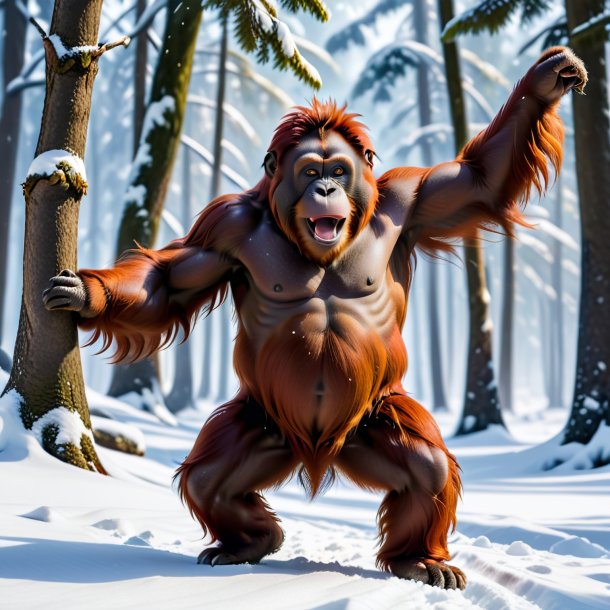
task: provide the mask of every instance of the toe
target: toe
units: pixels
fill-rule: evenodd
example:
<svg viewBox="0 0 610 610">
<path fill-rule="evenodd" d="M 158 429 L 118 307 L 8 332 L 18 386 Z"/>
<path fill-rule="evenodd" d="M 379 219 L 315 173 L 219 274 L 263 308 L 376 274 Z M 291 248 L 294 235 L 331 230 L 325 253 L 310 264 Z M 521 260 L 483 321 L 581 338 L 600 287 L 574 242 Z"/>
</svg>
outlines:
<svg viewBox="0 0 610 610">
<path fill-rule="evenodd" d="M 443 572 L 439 563 L 435 562 L 426 562 L 426 566 L 428 573 L 429 578 L 428 583 L 429 585 L 438 587 L 443 588 L 445 587 L 445 580 Z"/>
<path fill-rule="evenodd" d="M 211 566 L 222 565 L 229 565 L 233 564 L 240 563 L 234 554 L 219 552 L 211 561 Z"/>
<path fill-rule="evenodd" d="M 452 570 L 456 580 L 456 584 L 458 589 L 463 590 L 466 588 L 467 578 L 464 572 L 458 568 L 451 566 Z"/>
<path fill-rule="evenodd" d="M 198 564 L 208 565 L 212 565 L 212 561 L 216 555 L 220 552 L 218 548 L 212 547 L 213 548 L 204 549 L 199 555 L 197 559 Z"/>
<path fill-rule="evenodd" d="M 455 575 L 450 566 L 443 566 L 442 570 L 443 572 L 445 589 L 457 589 L 457 580 Z"/>
</svg>

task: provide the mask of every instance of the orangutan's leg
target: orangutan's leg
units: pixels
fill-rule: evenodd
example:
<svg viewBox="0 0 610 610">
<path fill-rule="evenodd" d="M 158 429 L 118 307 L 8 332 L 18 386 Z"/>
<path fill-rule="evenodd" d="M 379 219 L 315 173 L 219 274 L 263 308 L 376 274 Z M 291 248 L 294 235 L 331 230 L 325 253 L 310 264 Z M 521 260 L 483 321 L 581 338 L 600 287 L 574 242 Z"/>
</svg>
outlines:
<svg viewBox="0 0 610 610">
<path fill-rule="evenodd" d="M 283 540 L 283 532 L 259 491 L 279 483 L 290 475 L 297 465 L 283 436 L 266 416 L 262 408 L 252 400 L 245 397 L 239 397 L 217 409 L 203 427 L 190 454 L 176 473 L 180 478 L 180 492 L 191 512 L 220 545 L 203 550 L 197 562 L 214 565 L 257 562 L 266 555 L 279 549 Z"/>
<path fill-rule="evenodd" d="M 460 490 L 460 483 L 456 462 L 447 451 L 433 418 L 423 407 L 407 396 L 393 395 L 386 398 L 373 415 L 362 422 L 353 435 L 349 437 L 336 462 L 336 466 L 352 480 L 364 487 L 388 490 L 378 513 L 381 543 L 377 561 L 379 566 L 402 578 L 413 579 L 445 588 L 465 588 L 466 577 L 459 569 L 444 563 L 450 557 L 447 546 L 447 532 L 455 523 L 455 509 Z"/>
</svg>

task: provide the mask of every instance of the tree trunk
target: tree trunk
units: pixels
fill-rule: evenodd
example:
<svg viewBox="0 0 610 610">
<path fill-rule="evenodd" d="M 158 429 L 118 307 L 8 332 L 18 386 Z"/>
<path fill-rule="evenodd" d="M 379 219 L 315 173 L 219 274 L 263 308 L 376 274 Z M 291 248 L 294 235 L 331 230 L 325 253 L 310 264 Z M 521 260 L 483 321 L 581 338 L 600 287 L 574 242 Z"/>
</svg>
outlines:
<svg viewBox="0 0 610 610">
<path fill-rule="evenodd" d="M 585 96 L 573 95 L 576 159 L 581 222 L 582 251 L 581 268 L 581 290 L 575 387 L 571 413 L 564 434 L 564 442 L 588 443 L 602 424 L 610 425 L 610 317 L 607 312 L 610 302 L 610 216 L 607 211 L 610 198 L 610 115 L 604 38 L 582 43 L 575 41 L 572 49 L 582 58 L 590 75 Z M 604 10 L 604 0 L 566 0 L 566 9 L 570 31 Z"/>
<path fill-rule="evenodd" d="M 461 435 L 486 429 L 491 424 L 503 424 L 493 366 L 491 324 L 489 306 L 489 293 L 486 282 L 484 253 L 480 243 L 466 240 L 464 249 L 469 300 L 469 339 L 464 407 L 457 434 Z M 460 66 L 457 46 L 455 42 L 443 43 L 443 50 L 452 121 L 454 126 L 455 146 L 457 154 L 467 142 L 468 133 Z M 441 30 L 454 15 L 453 0 L 439 0 L 439 13 L 441 21 Z"/>
<path fill-rule="evenodd" d="M 144 119 L 146 104 L 146 81 L 148 61 L 148 31 L 146 27 L 136 38 L 136 57 L 134 79 L 134 109 L 133 156 L 136 157 L 141 136 Z M 137 0 L 136 11 L 136 24 L 146 8 L 146 0 Z"/>
<path fill-rule="evenodd" d="M 432 383 L 432 408 L 437 411 L 447 410 L 447 403 L 443 373 L 443 364 L 441 352 L 438 286 L 439 282 L 438 269 L 434 260 L 428 267 L 428 303 L 430 322 L 429 330 L 430 348 L 430 360 Z M 417 71 L 418 110 L 420 127 L 431 124 L 430 89 L 428 75 L 429 68 L 424 62 L 420 62 Z M 416 40 L 426 46 L 429 42 L 427 32 L 428 22 L 427 18 L 428 0 L 421 0 L 413 4 L 414 14 L 414 28 Z M 421 146 L 423 165 L 429 168 L 433 163 L 433 157 L 429 140 L 423 137 Z"/>
<path fill-rule="evenodd" d="M 501 333 L 499 379 L 499 390 L 501 402 L 503 409 L 512 412 L 514 408 L 513 401 L 513 329 L 515 302 L 515 242 L 508 238 L 505 242 L 503 278 L 503 297 L 501 315 Z"/>
<path fill-rule="evenodd" d="M 2 68 L 3 78 L 3 89 L 2 106 L 0 110 L 0 167 L 0 353 L 0 368 L 10 365 L 10 359 L 2 352 L 4 311 L 6 299 L 6 281 L 8 269 L 8 254 L 9 232 L 12 198 L 15 182 L 15 170 L 19 141 L 22 98 L 21 92 L 7 94 L 6 87 L 22 70 L 24 63 L 27 21 L 17 6 L 17 0 L 7 0 L 4 9 L 4 25 L 3 64 Z"/>
<path fill-rule="evenodd" d="M 563 248 L 560 240 L 553 239 L 553 260 L 551 272 L 551 281 L 556 297 L 550 306 L 551 312 L 547 322 L 551 325 L 550 332 L 551 380 L 549 395 L 549 408 L 564 408 L 564 386 L 563 382 L 564 376 L 564 332 L 563 309 Z M 554 210 L 554 224 L 562 229 L 563 201 L 561 179 L 558 179 L 555 186 L 557 195 Z"/>
<path fill-rule="evenodd" d="M 193 376 L 190 340 L 176 345 L 174 352 L 175 366 L 173 383 L 170 392 L 165 398 L 166 405 L 171 412 L 175 413 L 187 407 L 194 407 L 195 403 L 193 392 Z M 183 156 L 182 212 L 181 219 L 183 226 L 188 226 L 191 221 L 191 202 L 192 198 L 191 177 L 191 152 L 185 145 L 182 152 Z"/>
<path fill-rule="evenodd" d="M 180 140 L 197 36 L 202 14 L 202 3 L 198 0 L 169 0 L 166 12 L 166 21 L 164 37 L 151 87 L 150 95 L 138 148 L 131 172 L 117 244 L 117 255 L 135 246 L 135 242 L 144 247 L 154 247 L 166 194 Z M 131 365 L 118 365 L 114 367 L 109 395 L 119 396 L 132 391 L 142 394 L 145 389 L 151 391 L 159 401 L 163 402 L 160 390 L 158 359 L 152 357 Z"/>
<path fill-rule="evenodd" d="M 66 268 L 77 269 L 77 236 L 79 205 L 87 185 L 83 181 L 64 173 L 58 168 L 52 177 L 28 176 L 24 188 L 26 203 L 23 292 L 20 318 L 12 371 L 5 392 L 14 390 L 19 394 L 21 418 L 25 427 L 31 430 L 34 425 L 44 449 L 64 461 L 86 469 L 104 472 L 94 447 L 80 359 L 75 315 L 66 311 L 48 312 L 42 304 L 42 293 L 51 277 Z M 50 40 L 45 39 L 46 60 L 46 93 L 40 134 L 36 150 L 36 156 L 50 150 L 61 149 L 84 158 L 93 84 L 98 65 L 88 52 L 73 54 L 67 61 L 59 62 Z M 65 47 L 96 45 L 102 0 L 91 0 L 85 3 L 72 0 L 56 0 L 50 32 L 59 36 Z"/>
<path fill-rule="evenodd" d="M 210 191 L 210 200 L 213 200 L 219 196 L 221 191 L 222 142 L 224 129 L 224 114 L 223 109 L 226 96 L 226 66 L 228 51 L 228 24 L 225 18 L 223 25 L 220 54 L 219 58 L 214 140 L 213 152 L 214 158 Z M 229 377 L 227 369 L 231 342 L 232 331 L 230 310 L 228 301 L 220 307 L 220 350 L 218 356 L 220 363 L 219 385 L 217 398 L 226 399 L 228 394 Z M 210 388 L 210 370 L 212 350 L 211 337 L 204 335 L 204 353 L 202 383 L 199 394 L 201 398 L 209 396 Z M 209 334 L 211 330 L 211 320 L 204 329 Z"/>
</svg>

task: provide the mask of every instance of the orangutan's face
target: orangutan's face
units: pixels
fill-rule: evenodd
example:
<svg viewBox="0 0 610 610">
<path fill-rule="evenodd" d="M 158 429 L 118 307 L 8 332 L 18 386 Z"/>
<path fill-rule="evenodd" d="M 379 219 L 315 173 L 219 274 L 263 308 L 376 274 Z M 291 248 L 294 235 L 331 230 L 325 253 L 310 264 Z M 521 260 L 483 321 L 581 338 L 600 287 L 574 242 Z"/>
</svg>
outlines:
<svg viewBox="0 0 610 610">
<path fill-rule="evenodd" d="M 273 178 L 270 193 L 270 204 L 278 226 L 309 258 L 322 265 L 327 264 L 338 256 L 369 220 L 374 210 L 377 193 L 370 163 L 363 155 L 358 152 L 338 133 L 330 132 L 322 139 L 312 133 L 281 157 L 278 167 L 272 152 L 265 159 L 266 172 Z"/>
</svg>

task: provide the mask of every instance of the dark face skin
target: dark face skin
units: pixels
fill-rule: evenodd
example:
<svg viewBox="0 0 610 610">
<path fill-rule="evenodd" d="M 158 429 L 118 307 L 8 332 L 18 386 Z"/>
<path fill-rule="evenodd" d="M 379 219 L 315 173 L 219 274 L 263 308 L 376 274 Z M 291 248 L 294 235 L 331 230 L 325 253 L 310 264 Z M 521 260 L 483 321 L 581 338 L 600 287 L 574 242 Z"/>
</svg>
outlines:
<svg viewBox="0 0 610 610">
<path fill-rule="evenodd" d="M 376 202 L 376 194 L 370 165 L 360 152 L 356 151 L 339 133 L 331 132 L 321 139 L 315 134 L 311 134 L 285 155 L 277 168 L 275 156 L 270 152 L 264 167 L 273 180 L 271 191 L 271 207 L 279 227 L 300 249 L 309 258 L 321 264 L 326 264 L 340 255 L 350 242 L 360 231 L 368 220 Z"/>
</svg>

